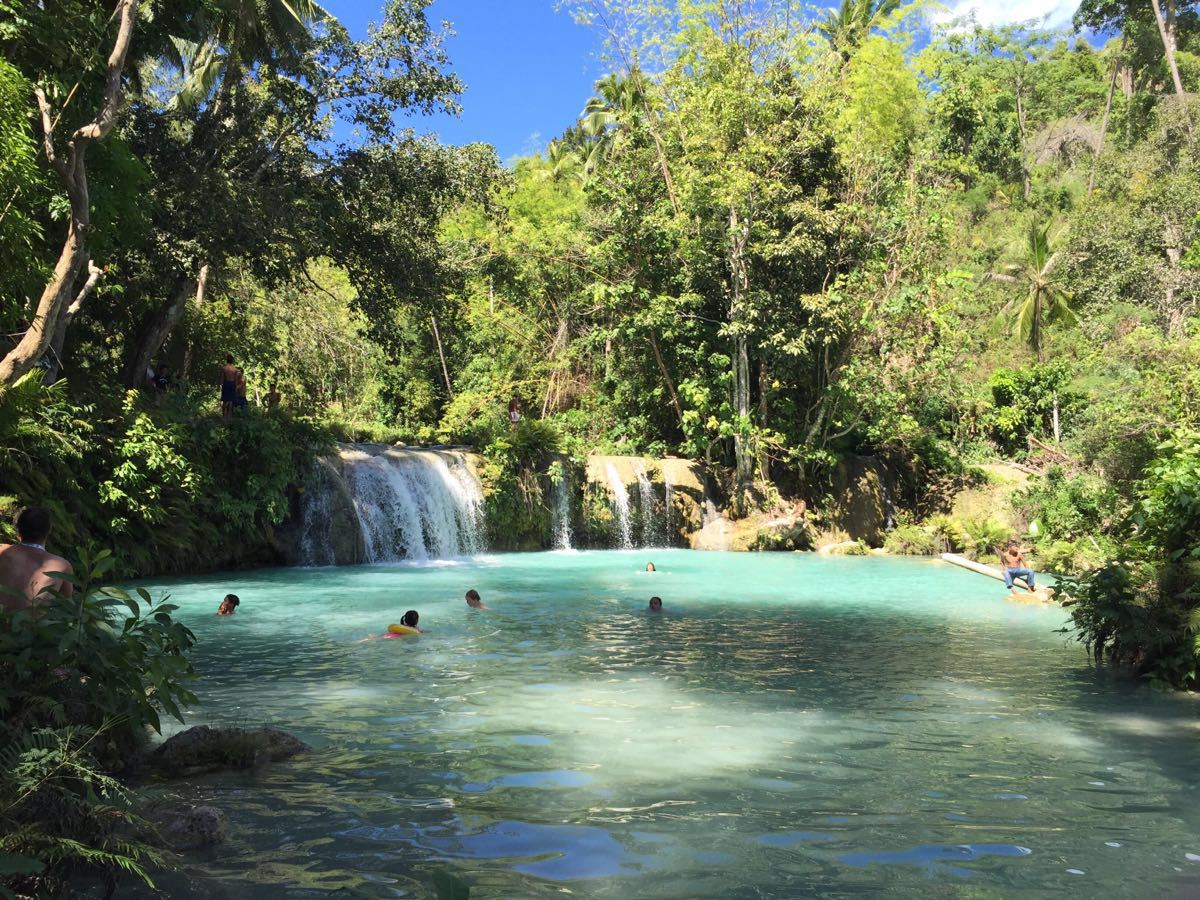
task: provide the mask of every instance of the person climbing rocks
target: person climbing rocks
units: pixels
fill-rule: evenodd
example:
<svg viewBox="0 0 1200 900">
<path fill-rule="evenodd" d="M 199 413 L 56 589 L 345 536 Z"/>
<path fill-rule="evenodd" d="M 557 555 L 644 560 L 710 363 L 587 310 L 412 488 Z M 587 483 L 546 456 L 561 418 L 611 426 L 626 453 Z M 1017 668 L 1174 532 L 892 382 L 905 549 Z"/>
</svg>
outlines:
<svg viewBox="0 0 1200 900">
<path fill-rule="evenodd" d="M 34 607 L 46 601 L 56 593 L 69 598 L 73 592 L 73 583 L 63 576 L 73 575 L 73 567 L 67 560 L 47 551 L 45 546 L 52 524 L 50 512 L 43 507 L 26 507 L 17 514 L 14 524 L 20 541 L 15 544 L 0 544 L 0 607 L 11 612 Z"/>
</svg>

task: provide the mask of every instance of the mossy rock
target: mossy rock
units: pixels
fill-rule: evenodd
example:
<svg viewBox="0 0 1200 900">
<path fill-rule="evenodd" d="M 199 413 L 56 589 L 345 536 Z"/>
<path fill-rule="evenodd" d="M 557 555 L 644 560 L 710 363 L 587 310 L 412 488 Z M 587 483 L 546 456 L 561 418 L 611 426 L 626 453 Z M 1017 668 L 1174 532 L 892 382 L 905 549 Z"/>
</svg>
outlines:
<svg viewBox="0 0 1200 900">
<path fill-rule="evenodd" d="M 151 753 L 150 762 L 161 772 L 171 778 L 223 770 L 252 768 L 267 762 L 277 762 L 311 750 L 310 746 L 289 733 L 273 726 L 262 726 L 250 729 L 235 727 L 216 727 L 201 725 L 192 727 L 171 737 Z"/>
</svg>

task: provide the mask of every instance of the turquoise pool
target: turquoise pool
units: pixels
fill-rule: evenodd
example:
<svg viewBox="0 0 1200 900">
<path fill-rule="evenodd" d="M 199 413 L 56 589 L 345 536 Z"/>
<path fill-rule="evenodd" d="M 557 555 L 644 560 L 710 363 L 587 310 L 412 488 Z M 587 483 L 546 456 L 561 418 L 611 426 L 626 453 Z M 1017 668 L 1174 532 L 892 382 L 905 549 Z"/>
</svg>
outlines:
<svg viewBox="0 0 1200 900">
<path fill-rule="evenodd" d="M 182 787 L 187 798 L 225 808 L 233 827 L 231 843 L 186 865 L 189 873 L 235 897 L 311 897 L 340 889 L 355 897 L 426 897 L 436 871 L 450 871 L 471 885 L 472 897 L 782 897 L 890 894 L 897 896 L 1196 896 L 1200 891 L 1200 705 L 1190 696 L 1161 694 L 1098 669 L 1061 633 L 1063 610 L 1010 605 L 999 584 L 937 561 L 644 550 L 501 555 L 422 565 L 233 573 L 154 585 L 171 593 L 199 640 L 196 723 L 276 724 L 314 744 L 314 754 L 251 773 L 215 777 Z M 424 636 L 361 642 L 410 608 L 419 609 Z M 229 621 L 211 615 L 227 590 L 241 595 L 242 609 Z M 470 611 L 461 598 L 468 587 L 479 589 L 491 611 Z M 664 597 L 662 616 L 644 612 L 650 594 Z"/>
</svg>

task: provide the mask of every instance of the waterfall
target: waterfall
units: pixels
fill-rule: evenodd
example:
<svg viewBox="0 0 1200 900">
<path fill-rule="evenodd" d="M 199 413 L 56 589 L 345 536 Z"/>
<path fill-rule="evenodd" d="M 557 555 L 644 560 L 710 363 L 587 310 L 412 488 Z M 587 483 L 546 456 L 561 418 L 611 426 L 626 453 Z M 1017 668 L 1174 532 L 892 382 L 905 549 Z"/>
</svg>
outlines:
<svg viewBox="0 0 1200 900">
<path fill-rule="evenodd" d="M 380 450 L 370 445 L 357 445 L 341 453 L 342 476 L 355 522 L 334 521 L 329 489 L 322 490 L 317 478 L 303 508 L 301 564 L 327 564 L 333 561 L 330 546 L 332 528 L 357 527 L 361 535 L 364 561 L 374 562 L 451 557 L 479 553 L 483 548 L 482 489 L 460 452 L 454 451 L 389 448 Z M 350 510 L 346 508 L 341 517 L 349 518 Z"/>
<path fill-rule="evenodd" d="M 325 460 L 318 460 L 313 469 L 313 475 L 301 501 L 301 518 L 302 526 L 299 541 L 299 564 L 305 566 L 327 566 L 337 564 L 333 548 L 333 506 L 331 499 L 333 488 L 330 481 L 338 477 Z"/>
<path fill-rule="evenodd" d="M 568 480 L 564 472 L 562 476 L 554 484 L 555 503 L 554 510 L 554 539 L 556 550 L 572 550 L 571 516 Z"/>
<path fill-rule="evenodd" d="M 606 476 L 614 504 L 619 526 L 620 540 L 621 549 L 630 549 L 634 547 L 630 514 L 629 494 L 626 486 L 613 464 L 609 463 L 605 468 Z"/>
<path fill-rule="evenodd" d="M 659 542 L 659 536 L 657 526 L 656 506 L 657 502 L 652 485 L 643 463 L 639 459 L 635 464 L 635 473 L 638 484 L 640 521 L 641 527 L 641 546 L 647 547 L 653 546 Z"/>
<path fill-rule="evenodd" d="M 885 516 L 884 530 L 889 531 L 895 526 L 895 509 L 887 477 L 886 471 L 882 465 L 877 462 L 875 468 L 877 477 L 879 481 Z"/>
</svg>

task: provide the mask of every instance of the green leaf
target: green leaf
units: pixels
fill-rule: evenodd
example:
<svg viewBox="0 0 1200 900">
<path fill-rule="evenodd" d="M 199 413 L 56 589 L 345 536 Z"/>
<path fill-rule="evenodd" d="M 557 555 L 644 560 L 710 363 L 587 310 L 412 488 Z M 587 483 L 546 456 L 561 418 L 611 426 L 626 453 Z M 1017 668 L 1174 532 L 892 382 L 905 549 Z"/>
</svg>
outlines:
<svg viewBox="0 0 1200 900">
<path fill-rule="evenodd" d="M 41 861 L 31 857 L 15 854 L 0 852 L 0 877 L 37 875 L 44 871 L 46 865 Z"/>
</svg>

